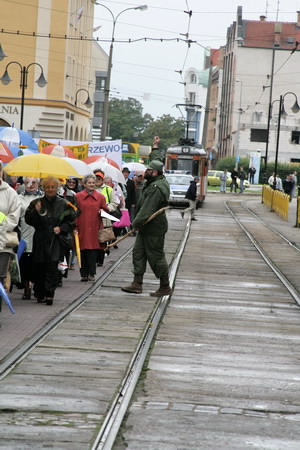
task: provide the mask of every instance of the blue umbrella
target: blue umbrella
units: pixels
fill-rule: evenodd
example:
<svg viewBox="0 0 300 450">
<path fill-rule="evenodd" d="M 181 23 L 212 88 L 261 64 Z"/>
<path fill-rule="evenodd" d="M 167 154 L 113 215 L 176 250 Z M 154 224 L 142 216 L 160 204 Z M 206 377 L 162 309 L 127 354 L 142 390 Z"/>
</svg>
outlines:
<svg viewBox="0 0 300 450">
<path fill-rule="evenodd" d="M 30 149 L 34 150 L 38 150 L 38 148 L 35 142 L 31 136 L 30 135 L 30 134 L 22 130 L 12 127 L 0 127 L 0 141 L 2 141 L 8 145 L 8 147 L 18 147 L 20 144 L 26 146 Z"/>
<path fill-rule="evenodd" d="M 12 313 L 15 314 L 15 312 L 13 308 L 9 298 L 6 292 L 2 283 L 0 281 L 0 295 L 5 301 Z"/>
</svg>

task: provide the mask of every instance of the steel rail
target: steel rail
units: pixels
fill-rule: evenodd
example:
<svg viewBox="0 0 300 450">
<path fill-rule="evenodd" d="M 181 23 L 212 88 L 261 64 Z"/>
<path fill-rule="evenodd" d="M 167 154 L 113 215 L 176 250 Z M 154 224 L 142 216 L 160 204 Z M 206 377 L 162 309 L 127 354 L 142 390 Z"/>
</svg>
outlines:
<svg viewBox="0 0 300 450">
<path fill-rule="evenodd" d="M 130 401 L 135 389 L 151 344 L 163 317 L 169 301 L 170 296 L 164 296 L 159 298 L 151 315 L 147 322 L 140 340 L 130 362 L 126 373 L 121 384 L 121 386 L 114 398 L 111 406 L 105 418 L 101 428 L 92 445 L 90 450 L 108 450 L 112 448 L 129 405 Z M 170 266 L 169 274 L 171 287 L 173 288 L 180 260 L 185 247 L 190 230 L 191 219 L 190 215 L 180 244 Z"/>
<path fill-rule="evenodd" d="M 241 204 L 245 210 L 246 210 L 254 216 L 259 221 L 272 231 L 278 235 L 280 237 L 289 245 L 299 252 L 300 252 L 300 249 L 287 238 L 281 233 L 265 222 L 256 214 L 250 209 L 246 206 L 245 206 L 244 202 L 241 202 Z"/>
<path fill-rule="evenodd" d="M 85 301 L 110 275 L 126 257 L 130 254 L 132 247 L 130 247 L 122 256 L 103 273 L 95 283 L 65 309 L 59 313 L 44 326 L 27 341 L 9 356 L 0 366 L 0 381 L 18 364 L 46 337 L 58 326 L 73 312 L 79 308 Z"/>
<path fill-rule="evenodd" d="M 247 230 L 235 214 L 225 200 L 225 206 L 239 226 L 245 233 L 256 249 L 262 257 L 267 264 L 275 274 L 285 287 L 296 302 L 300 307 L 300 295 L 299 293 L 285 276 L 280 270 L 268 256 L 260 245 L 256 240 L 252 234 Z M 269 225 L 268 228 L 280 235 L 276 230 L 272 229 Z M 288 241 L 285 237 L 284 240 Z M 264 223 L 261 219 L 259 220 Z"/>
</svg>

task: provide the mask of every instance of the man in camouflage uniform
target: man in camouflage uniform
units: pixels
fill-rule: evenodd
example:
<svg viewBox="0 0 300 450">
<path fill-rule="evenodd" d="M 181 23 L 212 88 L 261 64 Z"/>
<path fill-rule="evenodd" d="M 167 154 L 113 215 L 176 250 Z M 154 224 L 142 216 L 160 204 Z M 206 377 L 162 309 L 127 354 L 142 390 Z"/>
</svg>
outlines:
<svg viewBox="0 0 300 450">
<path fill-rule="evenodd" d="M 150 295 L 159 297 L 165 295 L 170 295 L 172 290 L 169 284 L 168 266 L 164 252 L 164 243 L 165 235 L 168 229 L 168 224 L 165 211 L 146 224 L 145 223 L 149 218 L 153 214 L 160 209 L 167 206 L 169 198 L 170 192 L 169 184 L 163 174 L 163 163 L 157 160 L 152 160 L 148 166 L 144 174 L 146 182 L 137 205 L 137 212 L 134 220 L 132 224 L 134 229 L 138 232 L 133 251 L 133 265 L 134 281 L 128 286 L 120 288 L 126 292 L 138 294 L 142 293 L 143 276 L 146 270 L 146 264 L 148 262 L 156 277 L 160 279 L 160 288 L 155 292 L 150 293 Z"/>
</svg>

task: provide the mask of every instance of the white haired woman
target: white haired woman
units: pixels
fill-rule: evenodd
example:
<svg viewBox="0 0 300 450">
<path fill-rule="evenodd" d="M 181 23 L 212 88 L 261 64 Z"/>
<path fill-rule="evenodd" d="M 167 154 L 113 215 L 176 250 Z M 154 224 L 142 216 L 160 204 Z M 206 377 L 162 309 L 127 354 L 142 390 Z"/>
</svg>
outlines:
<svg viewBox="0 0 300 450">
<path fill-rule="evenodd" d="M 59 273 L 57 268 L 60 261 L 63 261 L 66 246 L 70 244 L 72 240 L 71 235 L 73 228 L 75 217 L 74 211 L 66 200 L 58 196 L 57 192 L 60 184 L 58 179 L 50 176 L 42 180 L 41 185 L 45 195 L 32 201 L 26 211 L 25 216 L 25 220 L 27 224 L 33 226 L 35 230 L 33 238 L 32 257 L 34 268 L 35 279 L 34 290 L 38 303 L 45 303 L 52 306 L 55 291 L 60 281 Z"/>
<path fill-rule="evenodd" d="M 19 261 L 21 277 L 21 283 L 24 291 L 22 299 L 31 299 L 31 281 L 33 276 L 32 269 L 32 251 L 34 228 L 25 222 L 25 212 L 32 201 L 43 196 L 43 194 L 39 188 L 40 179 L 31 177 L 23 177 L 24 191 L 19 196 L 21 207 L 20 226 L 21 238 L 25 244 L 25 248 Z"/>
<path fill-rule="evenodd" d="M 83 179 L 84 190 L 76 194 L 79 208 L 81 212 L 81 214 L 77 220 L 78 231 L 81 251 L 81 281 L 95 281 L 97 253 L 100 250 L 104 251 L 105 244 L 99 244 L 98 235 L 98 230 L 104 227 L 100 214 L 100 210 L 102 209 L 107 212 L 109 212 L 104 195 L 96 191 L 96 179 L 95 175 L 86 175 Z"/>
<path fill-rule="evenodd" d="M 0 235 L 0 281 L 3 285 L 7 274 L 11 256 L 13 253 L 13 249 L 18 243 L 17 233 L 16 233 L 15 229 L 18 225 L 21 209 L 19 198 L 15 190 L 13 189 L 2 179 L 3 175 L 3 165 L 0 160 Z M 0 310 L 1 312 L 2 300 L 0 295 Z"/>
</svg>

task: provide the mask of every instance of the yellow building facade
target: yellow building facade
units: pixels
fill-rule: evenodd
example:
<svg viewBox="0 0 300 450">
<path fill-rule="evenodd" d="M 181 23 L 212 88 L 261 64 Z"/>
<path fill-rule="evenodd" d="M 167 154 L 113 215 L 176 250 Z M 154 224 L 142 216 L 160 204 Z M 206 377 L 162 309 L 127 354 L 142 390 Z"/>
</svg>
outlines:
<svg viewBox="0 0 300 450">
<path fill-rule="evenodd" d="M 20 127 L 21 106 L 22 102 L 21 75 L 25 71 L 27 75 L 27 87 L 24 92 L 23 127 L 25 131 L 34 130 L 33 137 L 65 139 L 81 141 L 90 139 L 93 107 L 89 109 L 85 104 L 89 97 L 93 101 L 95 89 L 95 70 L 107 71 L 107 55 L 103 52 L 98 52 L 97 59 L 93 58 L 93 42 L 94 0 L 26 0 L 26 2 L 12 2 L 0 0 L 1 14 L 1 26 L 0 41 L 3 50 L 7 56 L 0 62 L 0 79 L 6 70 L 11 80 L 7 85 L 0 84 L 0 125 Z M 47 81 L 46 87 L 40 87 L 35 83 L 42 71 Z"/>
</svg>

